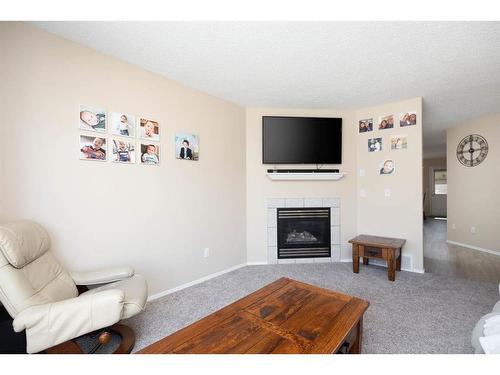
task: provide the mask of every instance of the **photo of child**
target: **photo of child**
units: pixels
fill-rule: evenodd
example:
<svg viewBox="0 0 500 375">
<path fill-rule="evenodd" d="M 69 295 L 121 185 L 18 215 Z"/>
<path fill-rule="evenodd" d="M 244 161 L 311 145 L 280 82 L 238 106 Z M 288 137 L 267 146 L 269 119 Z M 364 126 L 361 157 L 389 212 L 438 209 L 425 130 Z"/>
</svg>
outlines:
<svg viewBox="0 0 500 375">
<path fill-rule="evenodd" d="M 141 142 L 140 149 L 141 155 L 140 159 L 140 163 L 142 164 L 149 165 L 158 165 L 159 163 L 159 145 L 149 144 L 142 144 Z"/>
<path fill-rule="evenodd" d="M 81 105 L 80 107 L 79 122 L 79 128 L 84 130 L 100 132 L 106 132 L 106 112 L 103 110 L 93 108 Z"/>
<path fill-rule="evenodd" d="M 381 163 L 380 162 L 379 169 L 380 167 L 379 171 L 380 175 L 389 175 L 394 174 L 395 170 L 395 163 L 393 160 L 389 159 Z"/>
<path fill-rule="evenodd" d="M 379 130 L 389 129 L 394 127 L 394 115 L 387 115 L 389 116 L 380 117 L 379 120 Z"/>
<path fill-rule="evenodd" d="M 139 122 L 139 137 L 144 139 L 148 139 L 152 141 L 159 141 L 160 137 L 160 133 L 159 124 L 158 122 L 142 118 L 141 118 Z"/>
<path fill-rule="evenodd" d="M 135 144 L 129 140 L 117 139 L 113 139 L 112 161 L 122 163 L 129 163 L 127 164 L 135 163 Z"/>
<path fill-rule="evenodd" d="M 80 135 L 80 159 L 87 160 L 106 161 L 106 139 L 104 138 L 88 136 L 84 135 Z"/>
<path fill-rule="evenodd" d="M 360 120 L 359 123 L 359 133 L 370 132 L 373 130 L 373 120 L 371 117 L 370 119 Z"/>
<path fill-rule="evenodd" d="M 135 117 L 131 115 L 122 113 L 113 112 L 111 116 L 112 120 L 112 133 L 117 135 L 130 137 L 134 137 L 135 133 Z"/>
<path fill-rule="evenodd" d="M 372 138 L 368 140 L 368 151 L 371 152 L 377 152 L 382 151 L 382 138 Z"/>
<path fill-rule="evenodd" d="M 175 135 L 175 151 L 177 159 L 199 161 L 199 141 L 197 135 L 189 134 L 184 134 L 180 133 Z"/>
<path fill-rule="evenodd" d="M 405 135 L 399 135 L 395 136 L 392 136 L 391 139 L 391 150 L 396 150 L 407 149 L 407 136 Z"/>
<path fill-rule="evenodd" d="M 400 124 L 401 127 L 408 126 L 416 125 L 416 112 L 415 111 L 411 112 L 401 113 L 399 118 Z"/>
</svg>

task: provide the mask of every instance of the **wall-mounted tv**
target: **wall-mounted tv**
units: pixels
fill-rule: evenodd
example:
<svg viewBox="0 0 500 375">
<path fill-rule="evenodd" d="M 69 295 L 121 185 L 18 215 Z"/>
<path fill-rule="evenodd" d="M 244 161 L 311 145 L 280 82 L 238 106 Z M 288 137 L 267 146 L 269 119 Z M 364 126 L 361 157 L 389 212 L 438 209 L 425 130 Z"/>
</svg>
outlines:
<svg viewBox="0 0 500 375">
<path fill-rule="evenodd" d="M 263 164 L 341 164 L 342 160 L 342 118 L 304 117 L 291 117 L 263 116 Z"/>
</svg>

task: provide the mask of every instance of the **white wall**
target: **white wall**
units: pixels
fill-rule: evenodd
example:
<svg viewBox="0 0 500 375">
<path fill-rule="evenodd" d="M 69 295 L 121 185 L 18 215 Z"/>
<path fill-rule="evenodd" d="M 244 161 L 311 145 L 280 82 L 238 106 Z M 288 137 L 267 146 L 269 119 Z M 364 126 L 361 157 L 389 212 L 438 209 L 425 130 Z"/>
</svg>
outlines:
<svg viewBox="0 0 500 375">
<path fill-rule="evenodd" d="M 148 278 L 151 295 L 246 261 L 245 229 L 245 111 L 240 107 L 207 95 L 123 62 L 21 23 L 0 23 L 0 93 L 2 145 L 0 149 L 1 184 L 0 219 L 30 218 L 41 222 L 50 232 L 56 254 L 69 269 L 83 270 L 114 265 L 131 265 Z M 149 116 L 161 123 L 161 163 L 159 167 L 136 165 L 121 165 L 78 160 L 78 113 L 80 104 L 102 107 L 109 110 Z M 192 132 L 200 136 L 200 162 L 175 160 L 173 140 L 176 131 Z M 204 247 L 211 248 L 211 257 L 203 258 Z"/>
<path fill-rule="evenodd" d="M 356 120 L 374 118 L 374 131 L 366 133 L 359 134 L 357 144 L 358 176 L 361 169 L 365 170 L 365 177 L 358 177 L 357 231 L 361 233 L 392 237 L 403 238 L 407 240 L 403 250 L 403 255 L 412 257 L 412 265 L 407 267 L 416 271 L 423 271 L 423 226 L 422 219 L 423 213 L 422 196 L 422 97 L 356 110 Z M 398 119 L 400 112 L 417 111 L 417 124 L 413 126 L 400 127 Z M 407 135 L 409 147 L 405 150 L 391 150 L 390 138 L 395 135 Z M 379 116 L 395 115 L 395 124 L 393 129 L 378 130 L 377 124 Z M 380 163 L 386 159 L 394 159 L 396 170 L 394 175 L 379 175 Z M 382 152 L 368 152 L 367 138 L 383 137 Z M 362 188 L 367 195 L 363 198 L 360 193 Z M 390 197 L 385 196 L 386 189 L 390 190 Z"/>
<path fill-rule="evenodd" d="M 500 114 L 480 118 L 449 129 L 447 133 L 448 194 L 448 240 L 475 247 L 500 252 L 500 196 L 499 192 L 500 176 Z M 474 167 L 465 167 L 458 160 L 456 154 L 457 146 L 463 138 L 472 134 L 478 134 L 484 137 L 488 143 L 489 149 L 486 159 L 480 164 Z M 476 232 L 471 234 L 471 227 L 475 227 Z"/>
</svg>

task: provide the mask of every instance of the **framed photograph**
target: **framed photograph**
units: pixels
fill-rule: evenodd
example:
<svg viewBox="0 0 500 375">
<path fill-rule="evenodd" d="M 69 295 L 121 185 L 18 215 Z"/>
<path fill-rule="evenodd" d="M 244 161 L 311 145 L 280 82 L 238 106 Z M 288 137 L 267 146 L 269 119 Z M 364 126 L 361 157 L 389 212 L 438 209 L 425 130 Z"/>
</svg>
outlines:
<svg viewBox="0 0 500 375">
<path fill-rule="evenodd" d="M 139 132 L 138 136 L 143 139 L 146 139 L 152 141 L 160 141 L 160 127 L 158 122 L 144 118 L 140 118 L 139 122 L 139 126 L 138 130 Z"/>
<path fill-rule="evenodd" d="M 106 114 L 105 110 L 93 108 L 88 106 L 80 105 L 79 120 L 79 128 L 83 130 L 100 132 L 105 134 L 106 130 Z"/>
<path fill-rule="evenodd" d="M 382 138 L 371 138 L 369 139 L 368 140 L 368 151 L 371 152 L 377 152 L 382 151 Z"/>
<path fill-rule="evenodd" d="M 135 143 L 128 139 L 112 138 L 113 147 L 112 152 L 112 156 L 111 160 L 114 162 L 129 164 L 135 163 Z"/>
<path fill-rule="evenodd" d="M 389 115 L 387 116 L 379 117 L 379 130 L 389 129 L 394 128 L 394 115 Z"/>
<path fill-rule="evenodd" d="M 160 159 L 160 149 L 158 144 L 146 143 L 140 142 L 140 156 L 139 163 L 145 165 L 159 165 Z"/>
<path fill-rule="evenodd" d="M 360 120 L 359 121 L 359 133 L 371 132 L 373 129 L 373 120 L 371 117 L 370 119 Z"/>
<path fill-rule="evenodd" d="M 398 150 L 407 149 L 407 135 L 397 135 L 391 137 L 391 150 Z"/>
<path fill-rule="evenodd" d="M 184 133 L 178 133 L 175 137 L 175 151 L 177 159 L 199 161 L 199 139 L 197 135 Z"/>
<path fill-rule="evenodd" d="M 114 112 L 111 114 L 112 134 L 113 134 L 125 137 L 135 137 L 135 129 L 136 125 L 135 122 L 136 120 L 134 116 L 128 114 L 122 113 Z"/>
<path fill-rule="evenodd" d="M 402 127 L 416 125 L 417 118 L 416 111 L 411 111 L 413 112 L 409 112 L 401 113 L 399 118 L 400 126 Z"/>
<path fill-rule="evenodd" d="M 391 175 L 395 173 L 395 164 L 394 160 L 390 159 L 386 159 L 388 160 L 385 160 L 379 164 L 379 174 L 382 175 Z"/>
<path fill-rule="evenodd" d="M 105 161 L 107 160 L 106 151 L 106 138 L 90 136 L 86 135 L 80 135 L 79 145 L 80 159 L 84 160 Z"/>
</svg>

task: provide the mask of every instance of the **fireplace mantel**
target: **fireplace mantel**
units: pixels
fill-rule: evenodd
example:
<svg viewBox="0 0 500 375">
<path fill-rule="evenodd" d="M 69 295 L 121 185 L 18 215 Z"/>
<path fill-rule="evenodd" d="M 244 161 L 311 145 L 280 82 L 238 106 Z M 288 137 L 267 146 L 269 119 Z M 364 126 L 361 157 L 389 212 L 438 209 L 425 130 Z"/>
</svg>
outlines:
<svg viewBox="0 0 500 375">
<path fill-rule="evenodd" d="M 309 172 L 301 173 L 297 172 L 283 173 L 278 173 L 268 172 L 267 175 L 271 180 L 338 180 L 344 177 L 346 174 L 345 172 L 333 173 L 313 173 Z"/>
</svg>

